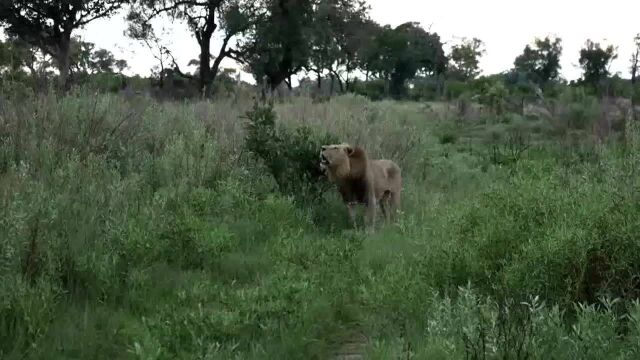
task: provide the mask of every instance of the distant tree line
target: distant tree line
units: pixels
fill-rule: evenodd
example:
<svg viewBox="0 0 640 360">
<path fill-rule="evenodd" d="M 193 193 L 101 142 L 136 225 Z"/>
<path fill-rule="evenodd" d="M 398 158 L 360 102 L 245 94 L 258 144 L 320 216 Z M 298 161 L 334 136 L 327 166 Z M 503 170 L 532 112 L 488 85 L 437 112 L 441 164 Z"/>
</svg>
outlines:
<svg viewBox="0 0 640 360">
<path fill-rule="evenodd" d="M 553 95 L 558 86 L 580 86 L 597 95 L 633 92 L 637 82 L 640 48 L 640 34 L 634 39 L 635 47 L 630 66 L 630 81 L 610 72 L 611 63 L 618 56 L 616 47 L 587 40 L 577 56 L 584 75 L 577 81 L 568 83 L 561 78 L 562 39 L 554 37 L 545 37 L 525 46 L 508 71 L 490 76 L 480 76 L 480 60 L 486 51 L 482 39 L 461 39 L 446 52 L 440 36 L 412 21 L 394 27 L 378 24 L 369 17 L 369 7 L 364 0 L 16 0 L 0 2 L 0 24 L 6 36 L 0 44 L 0 79 L 40 86 L 53 81 L 60 90 L 68 90 L 72 85 L 101 76 L 119 80 L 122 87 L 129 79 L 121 73 L 128 67 L 126 59 L 118 59 L 107 49 L 99 49 L 75 36 L 78 30 L 98 19 L 108 18 L 125 10 L 128 23 L 126 35 L 150 49 L 157 63 L 153 67 L 154 86 L 163 87 L 167 76 L 176 77 L 193 86 L 200 95 L 210 95 L 220 88 L 220 80 L 232 85 L 233 72 L 221 67 L 225 58 L 235 61 L 259 83 L 274 89 L 284 85 L 292 88 L 292 77 L 302 75 L 301 85 L 320 88 L 329 80 L 331 91 L 359 93 L 374 98 L 420 99 L 455 98 L 470 91 L 486 92 L 497 81 L 510 92 L 524 98 L 542 94 Z M 192 34 L 200 54 L 188 64 L 196 69 L 188 72 L 179 66 L 162 30 L 153 26 L 154 20 L 161 17 L 185 23 Z"/>
</svg>

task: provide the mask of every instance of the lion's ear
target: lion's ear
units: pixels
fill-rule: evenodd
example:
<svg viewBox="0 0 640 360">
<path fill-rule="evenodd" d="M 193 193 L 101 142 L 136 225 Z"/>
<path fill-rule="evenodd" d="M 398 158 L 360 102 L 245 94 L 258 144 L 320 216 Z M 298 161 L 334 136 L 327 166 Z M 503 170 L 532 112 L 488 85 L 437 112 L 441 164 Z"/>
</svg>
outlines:
<svg viewBox="0 0 640 360">
<path fill-rule="evenodd" d="M 348 156 L 350 156 L 354 153 L 354 149 L 350 146 L 349 145 L 344 147 L 345 151 L 346 152 Z"/>
<path fill-rule="evenodd" d="M 328 150 L 327 149 L 327 147 L 328 146 L 325 145 L 321 146 L 321 150 L 324 151 Z"/>
</svg>

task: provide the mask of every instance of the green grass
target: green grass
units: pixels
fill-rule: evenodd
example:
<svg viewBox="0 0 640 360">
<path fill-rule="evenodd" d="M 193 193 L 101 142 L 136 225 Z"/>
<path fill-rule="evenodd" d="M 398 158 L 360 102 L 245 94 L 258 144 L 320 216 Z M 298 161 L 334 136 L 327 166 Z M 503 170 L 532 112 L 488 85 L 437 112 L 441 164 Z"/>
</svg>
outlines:
<svg viewBox="0 0 640 360">
<path fill-rule="evenodd" d="M 406 358 L 420 359 L 505 358 L 635 359 L 640 353 L 640 305 L 635 301 L 639 291 L 640 254 L 635 131 L 629 130 L 626 152 L 617 145 L 593 146 L 584 130 L 580 145 L 547 130 L 558 124 L 515 117 L 508 121 L 461 121 L 443 105 L 427 112 L 421 104 L 370 101 L 346 95 L 318 105 L 303 97 L 275 107 L 280 129 L 310 128 L 315 140 L 327 133 L 344 141 L 362 144 L 374 155 L 395 159 L 402 167 L 405 181 L 401 219 L 369 236 L 350 229 L 343 206 L 333 189 L 315 201 L 282 191 L 261 160 L 247 150 L 244 115 L 252 103 L 208 102 L 158 103 L 148 99 L 103 95 L 87 97 L 79 92 L 62 98 L 51 96 L 8 100 L 0 111 L 0 358 L 6 359 L 325 359 L 349 331 L 359 330 L 371 339 L 368 356 L 373 359 Z M 525 144 L 513 143 L 513 134 L 524 134 Z M 302 146 L 284 137 L 285 146 Z"/>
</svg>

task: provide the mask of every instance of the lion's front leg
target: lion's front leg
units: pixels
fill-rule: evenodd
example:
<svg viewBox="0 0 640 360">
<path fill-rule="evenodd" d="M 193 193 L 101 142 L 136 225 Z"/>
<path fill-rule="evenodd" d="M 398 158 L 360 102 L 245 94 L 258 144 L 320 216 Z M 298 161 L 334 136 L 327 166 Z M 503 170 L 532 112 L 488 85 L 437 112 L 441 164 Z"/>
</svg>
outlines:
<svg viewBox="0 0 640 360">
<path fill-rule="evenodd" d="M 347 209 L 349 216 L 351 222 L 354 229 L 357 229 L 356 215 L 355 210 L 355 205 L 353 202 L 349 202 L 345 205 L 347 205 Z"/>
</svg>

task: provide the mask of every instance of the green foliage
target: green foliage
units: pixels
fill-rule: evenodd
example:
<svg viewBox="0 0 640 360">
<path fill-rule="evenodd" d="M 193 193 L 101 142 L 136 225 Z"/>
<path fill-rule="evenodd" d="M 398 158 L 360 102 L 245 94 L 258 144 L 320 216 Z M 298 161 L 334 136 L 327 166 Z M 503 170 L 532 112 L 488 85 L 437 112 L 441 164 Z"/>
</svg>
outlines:
<svg viewBox="0 0 640 360">
<path fill-rule="evenodd" d="M 309 67 L 320 75 L 326 70 L 335 75 L 336 70 L 344 66 L 347 72 L 353 71 L 357 66 L 357 54 L 364 45 L 364 38 L 372 35 L 368 33 L 370 22 L 368 18 L 368 5 L 363 1 L 320 0 L 313 14 L 311 50 Z"/>
<path fill-rule="evenodd" d="M 0 24 L 4 24 L 8 34 L 19 38 L 32 46 L 39 48 L 42 52 L 50 55 L 55 58 L 60 75 L 60 85 L 65 89 L 68 85 L 68 78 L 70 63 L 71 36 L 74 31 L 97 19 L 109 17 L 122 8 L 130 0 L 118 0 L 98 1 L 94 0 L 72 1 L 60 1 L 53 3 L 29 0 L 17 0 L 0 4 Z"/>
<path fill-rule="evenodd" d="M 603 49 L 601 45 L 590 40 L 587 40 L 584 48 L 580 50 L 580 54 L 579 63 L 583 70 L 583 76 L 582 81 L 586 84 L 594 89 L 598 89 L 600 82 L 606 79 L 610 75 L 609 70 L 610 63 L 617 58 L 617 50 L 614 46 L 610 45 Z"/>
<path fill-rule="evenodd" d="M 273 90 L 284 81 L 307 65 L 311 54 L 311 48 L 308 39 L 312 39 L 314 9 L 312 0 L 299 0 L 292 2 L 277 0 L 267 0 L 264 4 L 265 17 L 255 25 L 242 51 L 242 58 L 260 85 L 265 76 L 268 80 L 268 84 Z"/>
<path fill-rule="evenodd" d="M 82 90 L 65 95 L 3 99 L 0 108 L 0 292 L 0 357 L 10 359 L 72 358 L 251 359 L 327 359 L 354 330 L 364 333 L 370 340 L 366 347 L 371 358 L 524 358 L 637 359 L 640 334 L 637 279 L 640 261 L 637 178 L 631 170 L 638 165 L 637 153 L 606 145 L 588 148 L 571 147 L 532 129 L 546 123 L 507 113 L 497 121 L 455 121 L 446 104 L 431 102 L 428 107 L 391 101 L 371 102 L 361 97 L 341 96 L 320 105 L 301 97 L 273 107 L 242 101 L 157 102 L 144 98 L 107 95 L 87 96 Z M 337 140 L 324 132 L 360 140 L 373 155 L 395 159 L 403 167 L 403 213 L 395 224 L 380 227 L 371 235 L 348 229 L 344 206 L 334 190 L 322 192 L 328 181 L 316 176 L 319 146 Z M 564 104 L 585 104 L 595 100 L 576 88 L 559 99 Z M 635 146 L 635 127 L 626 128 L 627 150 Z M 236 120 L 244 113 L 250 119 L 245 127 Z M 497 144 L 496 157 L 488 156 Z"/>
<path fill-rule="evenodd" d="M 406 23 L 394 28 L 387 26 L 378 29 L 378 34 L 364 51 L 365 68 L 380 79 L 384 79 L 388 83 L 387 93 L 397 98 L 404 96 L 407 90 L 406 85 L 407 80 L 414 78 L 417 74 L 426 74 L 431 75 L 443 73 L 446 67 L 446 59 L 439 35 L 435 33 L 430 33 L 421 28 L 417 23 Z"/>
<path fill-rule="evenodd" d="M 503 82 L 499 81 L 496 81 L 492 83 L 488 83 L 485 87 L 479 98 L 480 103 L 487 105 L 496 115 L 502 115 L 505 110 L 508 91 Z"/>
<path fill-rule="evenodd" d="M 534 46 L 527 45 L 522 54 L 517 57 L 514 62 L 514 70 L 525 75 L 528 80 L 534 82 L 540 87 L 544 87 L 551 81 L 559 80 L 561 67 L 560 62 L 560 58 L 562 54 L 561 38 L 552 38 L 546 37 L 542 39 L 535 38 Z"/>
<path fill-rule="evenodd" d="M 264 9 L 253 1 L 235 0 L 205 1 L 134 1 L 127 16 L 128 24 L 126 35 L 132 38 L 143 42 L 154 52 L 154 56 L 160 63 L 159 73 L 162 73 L 173 58 L 163 39 L 167 34 L 157 35 L 151 23 L 160 15 L 168 15 L 172 20 L 184 21 L 196 39 L 199 47 L 199 57 L 194 61 L 198 65 L 198 69 L 193 76 L 197 81 L 200 96 L 208 94 L 207 87 L 220 85 L 214 83 L 221 69 L 220 66 L 223 60 L 231 56 L 237 59 L 242 55 L 237 48 L 230 47 L 230 41 L 237 36 L 243 35 L 257 22 L 258 16 Z M 211 45 L 212 38 L 218 35 L 224 39 L 217 51 L 212 52 Z M 177 73 L 182 73 L 174 60 L 173 64 Z"/>
<path fill-rule="evenodd" d="M 566 90 L 560 97 L 562 105 L 558 113 L 558 117 L 554 120 L 559 128 L 562 132 L 573 129 L 583 130 L 587 129 L 605 115 L 601 105 L 597 97 L 588 94 L 588 91 L 584 88 L 580 87 Z"/>
<path fill-rule="evenodd" d="M 373 80 L 369 81 L 360 81 L 355 84 L 353 89 L 353 93 L 364 96 L 374 101 L 383 100 L 386 96 L 386 86 L 385 81 L 381 80 Z"/>
<path fill-rule="evenodd" d="M 263 106 L 256 102 L 252 110 L 245 114 L 249 121 L 247 126 L 246 149 L 263 161 L 265 165 L 277 183 L 280 191 L 284 194 L 294 196 L 309 196 L 313 199 L 317 198 L 326 189 L 325 180 L 319 166 L 319 153 L 322 145 L 337 143 L 337 139 L 333 135 L 316 136 L 309 127 L 299 127 L 293 130 L 276 126 L 276 116 L 271 104 Z"/>
<path fill-rule="evenodd" d="M 485 53 L 484 44 L 480 39 L 474 38 L 470 40 L 464 38 L 461 43 L 453 46 L 448 60 L 451 62 L 451 67 L 448 71 L 452 77 L 460 80 L 467 81 L 476 77 L 479 73 L 479 65 L 480 57 Z"/>
</svg>

